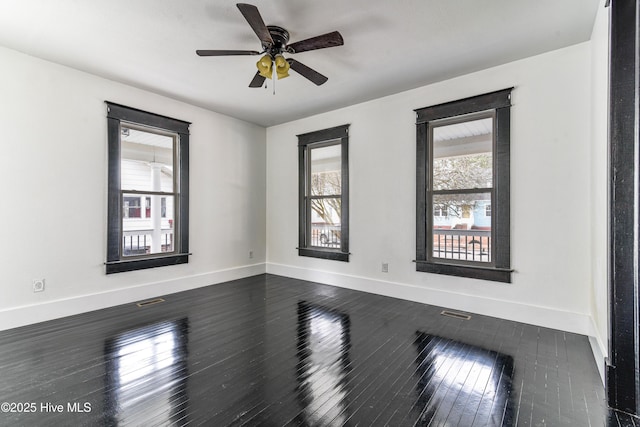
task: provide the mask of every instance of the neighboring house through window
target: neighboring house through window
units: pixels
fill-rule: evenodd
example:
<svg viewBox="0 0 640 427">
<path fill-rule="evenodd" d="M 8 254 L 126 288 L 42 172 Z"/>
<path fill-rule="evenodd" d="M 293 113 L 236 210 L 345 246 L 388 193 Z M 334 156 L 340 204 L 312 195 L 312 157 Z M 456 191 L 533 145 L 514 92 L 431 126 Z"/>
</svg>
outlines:
<svg viewBox="0 0 640 427">
<path fill-rule="evenodd" d="M 107 102 L 109 157 L 107 274 L 188 262 L 188 157 L 189 123 L 182 121 Z"/>
<path fill-rule="evenodd" d="M 140 197 L 123 197 L 123 217 L 128 219 L 129 218 L 141 218 L 141 212 Z"/>
<path fill-rule="evenodd" d="M 337 127 L 304 134 L 298 135 L 299 159 L 299 255 L 343 261 L 349 261 L 348 190 L 348 125 Z"/>
<path fill-rule="evenodd" d="M 469 277 L 504 282 L 511 282 L 510 251 L 509 159 L 510 129 L 510 89 L 495 92 L 417 110 L 417 219 L 416 264 L 419 271 Z"/>
<path fill-rule="evenodd" d="M 434 217 L 447 217 L 446 207 L 442 205 L 435 205 L 434 208 Z"/>
</svg>

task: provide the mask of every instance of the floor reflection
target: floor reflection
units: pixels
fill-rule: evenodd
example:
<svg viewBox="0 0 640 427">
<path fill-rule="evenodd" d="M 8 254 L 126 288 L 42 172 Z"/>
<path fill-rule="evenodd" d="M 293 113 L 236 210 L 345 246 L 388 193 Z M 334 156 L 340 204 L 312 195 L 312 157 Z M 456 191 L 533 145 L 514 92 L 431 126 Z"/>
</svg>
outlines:
<svg viewBox="0 0 640 427">
<path fill-rule="evenodd" d="M 414 344 L 417 354 L 415 362 L 417 366 L 416 375 L 420 376 L 416 386 L 417 400 L 413 409 L 420 414 L 416 425 L 428 425 L 433 419 L 446 419 L 454 425 L 485 425 L 492 426 L 513 425 L 514 418 L 512 396 L 512 383 L 514 372 L 514 362 L 512 357 L 504 354 L 444 338 L 417 331 Z"/>
<path fill-rule="evenodd" d="M 349 417 L 347 410 L 347 378 L 350 366 L 349 356 L 350 342 L 350 321 L 348 315 L 317 305 L 302 301 L 298 305 L 298 384 L 297 388 L 299 401 L 303 409 L 297 420 L 298 425 L 343 425 Z"/>
<path fill-rule="evenodd" d="M 107 372 L 105 406 L 109 421 L 108 425 L 160 425 L 169 424 L 178 420 L 183 424 L 188 402 L 186 390 L 187 370 L 188 318 L 160 322 L 123 332 L 105 342 L 105 356 Z"/>
</svg>

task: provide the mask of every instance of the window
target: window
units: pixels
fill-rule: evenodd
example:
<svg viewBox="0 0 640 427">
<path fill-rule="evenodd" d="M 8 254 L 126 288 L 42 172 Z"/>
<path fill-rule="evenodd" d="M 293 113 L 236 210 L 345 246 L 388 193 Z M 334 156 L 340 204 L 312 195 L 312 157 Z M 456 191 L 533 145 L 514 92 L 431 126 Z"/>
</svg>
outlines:
<svg viewBox="0 0 640 427">
<path fill-rule="evenodd" d="M 174 119 L 107 102 L 109 158 L 108 187 L 108 225 L 106 274 L 184 263 L 188 262 L 188 159 L 189 123 Z"/>
<path fill-rule="evenodd" d="M 123 214 L 125 218 L 141 218 L 141 197 L 123 197 Z M 145 208 L 144 213 L 144 218 L 151 218 L 151 197 L 144 197 L 144 204 Z M 166 218 L 167 206 L 167 197 L 161 197 L 161 218 Z"/>
<path fill-rule="evenodd" d="M 299 255 L 343 261 L 349 261 L 348 209 L 348 125 L 298 135 L 299 159 Z"/>
<path fill-rule="evenodd" d="M 510 227 L 509 186 L 510 102 L 511 88 L 487 94 L 417 110 L 417 184 L 416 267 L 419 271 L 506 282 L 511 282 L 510 253 Z"/>
<path fill-rule="evenodd" d="M 123 218 L 141 218 L 141 213 L 140 198 L 138 197 L 123 197 Z"/>
<path fill-rule="evenodd" d="M 446 207 L 442 205 L 435 205 L 434 208 L 434 217 L 446 217 L 448 216 Z"/>
</svg>

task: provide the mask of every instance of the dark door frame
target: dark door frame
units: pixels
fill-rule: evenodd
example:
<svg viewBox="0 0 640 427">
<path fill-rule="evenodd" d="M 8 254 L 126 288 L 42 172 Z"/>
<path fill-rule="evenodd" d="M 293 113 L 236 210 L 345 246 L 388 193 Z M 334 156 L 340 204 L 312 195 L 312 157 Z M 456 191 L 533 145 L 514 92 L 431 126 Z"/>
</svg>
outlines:
<svg viewBox="0 0 640 427">
<path fill-rule="evenodd" d="M 637 415 L 640 411 L 640 381 L 639 328 L 638 281 L 640 276 L 638 244 L 639 232 L 640 167 L 638 163 L 640 137 L 638 126 L 640 122 L 639 105 L 639 73 L 638 62 L 640 58 L 638 45 L 640 0 L 611 0 L 610 5 L 609 147 L 609 332 L 609 352 L 606 373 L 606 384 L 609 407 Z"/>
</svg>

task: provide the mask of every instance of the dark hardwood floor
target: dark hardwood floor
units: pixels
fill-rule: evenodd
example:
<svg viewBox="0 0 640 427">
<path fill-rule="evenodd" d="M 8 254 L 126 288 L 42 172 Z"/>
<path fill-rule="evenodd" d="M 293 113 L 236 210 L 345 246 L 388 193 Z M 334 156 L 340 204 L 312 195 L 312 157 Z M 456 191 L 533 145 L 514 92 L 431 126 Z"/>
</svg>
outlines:
<svg viewBox="0 0 640 427">
<path fill-rule="evenodd" d="M 1 332 L 0 342 L 0 426 L 190 425 L 341 426 L 640 426 L 636 418 L 606 410 L 604 390 L 585 336 L 472 314 L 469 320 L 441 315 L 442 308 L 271 275 L 262 275 L 166 296 L 164 302 L 141 307 L 131 304 Z"/>
</svg>

